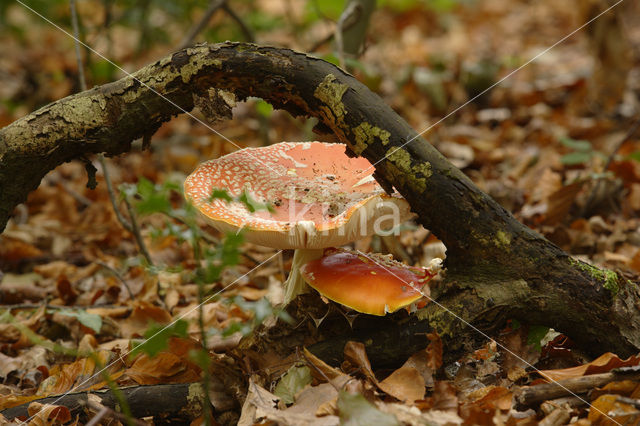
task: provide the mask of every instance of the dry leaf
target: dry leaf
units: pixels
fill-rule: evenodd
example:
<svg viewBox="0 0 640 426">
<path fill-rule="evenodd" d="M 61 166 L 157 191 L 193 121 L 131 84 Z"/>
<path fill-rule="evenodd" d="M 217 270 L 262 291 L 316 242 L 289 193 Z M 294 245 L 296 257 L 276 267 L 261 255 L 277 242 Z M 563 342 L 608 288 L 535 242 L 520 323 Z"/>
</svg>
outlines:
<svg viewBox="0 0 640 426">
<path fill-rule="evenodd" d="M 378 387 L 386 393 L 401 401 L 408 403 L 412 403 L 417 400 L 423 399 L 425 394 L 425 382 L 423 377 L 415 368 L 408 366 L 403 366 L 394 372 L 381 382 L 377 383 Z"/>
<path fill-rule="evenodd" d="M 565 379 L 579 377 L 591 374 L 604 373 L 616 368 L 622 367 L 635 366 L 640 363 L 640 355 L 632 356 L 622 361 L 617 355 L 607 352 L 591 362 L 583 365 L 564 369 L 552 370 L 546 370 L 538 371 L 542 376 L 550 381 L 557 381 Z"/>
<path fill-rule="evenodd" d="M 47 404 L 42 404 L 37 402 L 33 402 L 28 406 L 27 410 L 30 417 L 32 417 L 28 424 L 36 426 L 44 426 L 62 424 L 69 422 L 71 419 L 71 413 L 67 407 Z"/>
<path fill-rule="evenodd" d="M 593 402 L 589 411 L 588 419 L 592 422 L 591 425 L 603 426 L 636 425 L 640 422 L 640 411 L 631 405 L 623 403 L 618 401 L 618 395 L 607 394 L 599 397 Z"/>
<path fill-rule="evenodd" d="M 145 354 L 138 357 L 131 366 L 125 372 L 126 375 L 142 385 L 166 383 L 188 383 L 197 381 L 200 377 L 200 369 L 196 368 L 193 364 L 185 362 L 186 360 L 170 352 L 160 352 L 152 358 Z"/>
</svg>

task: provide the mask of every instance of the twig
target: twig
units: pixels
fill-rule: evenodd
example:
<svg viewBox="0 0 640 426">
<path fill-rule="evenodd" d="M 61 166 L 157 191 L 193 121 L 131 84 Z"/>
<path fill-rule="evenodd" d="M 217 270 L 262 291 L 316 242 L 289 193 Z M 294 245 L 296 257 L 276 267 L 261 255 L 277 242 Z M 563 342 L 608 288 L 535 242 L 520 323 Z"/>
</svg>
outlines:
<svg viewBox="0 0 640 426">
<path fill-rule="evenodd" d="M 24 303 L 22 304 L 2 305 L 1 309 L 6 311 L 21 310 L 25 310 L 38 309 L 44 307 L 45 310 L 76 310 L 85 311 L 86 309 L 95 308 L 112 309 L 116 310 L 118 309 L 122 309 L 122 306 L 115 305 L 111 304 L 95 304 L 88 306 L 62 306 L 46 304 L 47 303 L 40 304 L 30 303 Z"/>
<path fill-rule="evenodd" d="M 79 35 L 79 26 L 75 0 L 70 0 L 70 4 L 71 16 L 73 31 L 75 40 L 74 41 L 78 72 L 78 79 L 81 91 L 87 90 L 85 77 L 84 72 L 84 68 L 80 50 Z"/>
<path fill-rule="evenodd" d="M 132 208 L 126 197 L 124 200 L 127 207 L 130 218 L 130 222 L 123 217 L 117 205 L 113 188 L 106 166 L 106 161 L 103 155 L 99 153 L 98 157 L 102 168 L 111 202 L 117 217 L 120 222 L 125 229 L 133 234 L 138 244 L 139 248 L 149 265 L 153 265 L 151 258 L 142 237 Z M 78 65 L 78 77 L 80 86 L 82 91 L 86 91 L 86 84 L 82 60 L 80 52 L 79 33 L 79 25 L 75 0 L 70 0 L 70 5 L 73 29 L 75 40 L 75 48 Z M 130 294 L 133 300 L 133 295 L 130 289 L 125 285 Z"/>
<path fill-rule="evenodd" d="M 226 2 L 226 0 L 212 0 L 209 5 L 207 9 L 201 19 L 187 34 L 184 38 L 180 45 L 179 49 L 182 49 L 192 44 L 195 38 L 207 25 L 209 21 L 218 9 L 220 9 Z"/>
<path fill-rule="evenodd" d="M 132 208 L 127 198 L 125 196 L 123 200 L 127 208 L 130 221 L 126 219 L 118 207 L 113 187 L 107 167 L 106 160 L 103 155 L 99 154 L 98 156 L 103 172 L 110 200 L 115 213 L 118 220 L 125 230 L 133 234 L 139 248 L 149 265 L 153 265 L 151 258 L 145 243 L 142 237 Z"/>
<path fill-rule="evenodd" d="M 108 192 L 111 203 L 115 213 L 118 220 L 125 230 L 133 233 L 133 229 L 131 224 L 122 214 L 118 207 L 112 183 L 107 167 L 106 161 L 103 155 L 99 154 L 98 158 L 100 162 L 107 187 Z"/>
<path fill-rule="evenodd" d="M 62 189 L 74 198 L 77 202 L 86 207 L 92 204 L 91 200 L 69 187 L 68 183 L 57 174 L 52 174 L 49 176 L 47 176 L 47 180 L 54 184 L 60 185 Z"/>
<path fill-rule="evenodd" d="M 310 360 L 304 352 L 298 353 L 298 356 L 302 355 L 305 361 L 305 364 L 312 367 L 317 372 L 338 392 L 342 391 L 341 390 L 334 382 L 334 381 L 329 378 L 325 373 Z M 298 352 L 298 349 L 296 349 L 296 352 Z"/>
<path fill-rule="evenodd" d="M 320 47 L 329 42 L 335 38 L 338 30 L 336 29 L 314 44 L 307 50 L 310 53 L 317 51 Z M 349 19 L 342 23 L 342 30 L 343 32 L 350 29 L 357 23 L 357 19 Z"/>
<path fill-rule="evenodd" d="M 528 387 L 523 387 L 516 397 L 518 404 L 522 406 L 529 406 L 534 405 L 543 401 L 569 395 L 572 393 L 577 394 L 583 393 L 589 390 L 617 380 L 636 380 L 640 379 L 640 372 L 631 369 L 627 370 L 621 368 L 608 373 L 596 374 L 556 381 L 555 383 L 544 384 Z"/>
<path fill-rule="evenodd" d="M 570 418 L 570 413 L 566 408 L 558 407 L 550 413 L 539 422 L 539 426 L 559 426 L 567 424 Z"/>
<path fill-rule="evenodd" d="M 125 281 L 117 270 L 108 264 L 101 261 L 96 261 L 95 263 L 99 265 L 113 273 L 116 278 L 121 282 L 126 289 L 129 294 L 131 300 L 135 300 L 135 297 L 127 282 Z"/>
<path fill-rule="evenodd" d="M 251 29 L 233 9 L 229 6 L 226 1 L 222 6 L 223 10 L 235 21 L 240 28 L 247 42 L 255 42 L 255 36 Z"/>
<path fill-rule="evenodd" d="M 358 20 L 362 12 L 362 7 L 360 3 L 356 1 L 351 1 L 346 7 L 338 20 L 335 32 L 335 38 L 339 62 L 341 68 L 345 69 L 344 45 L 343 34 L 347 27 L 353 26 Z"/>
<path fill-rule="evenodd" d="M 98 412 L 90 421 L 86 423 L 86 426 L 91 426 L 101 424 L 101 420 L 108 416 L 113 419 L 117 420 L 123 423 L 132 423 L 136 425 L 145 426 L 148 424 L 143 421 L 129 417 L 112 409 L 90 399 L 88 399 L 86 404 L 89 408 Z"/>
<path fill-rule="evenodd" d="M 603 173 L 608 170 L 615 156 L 625 142 L 631 138 L 636 132 L 640 127 L 640 118 L 635 121 L 629 130 L 626 134 L 616 145 L 611 153 L 608 157 L 603 169 Z M 585 217 L 593 202 L 596 197 L 600 191 L 601 186 L 602 182 L 602 178 L 598 179 L 589 196 L 580 214 L 580 217 Z"/>
<path fill-rule="evenodd" d="M 619 402 L 630 405 L 637 409 L 640 409 L 640 400 L 622 396 L 619 396 L 615 399 Z"/>
<path fill-rule="evenodd" d="M 136 218 L 135 213 L 128 199 L 124 196 L 123 200 L 127 209 L 128 214 L 130 218 L 131 230 L 135 238 L 141 252 L 149 265 L 153 266 L 154 264 L 148 251 L 141 234 Z"/>
</svg>

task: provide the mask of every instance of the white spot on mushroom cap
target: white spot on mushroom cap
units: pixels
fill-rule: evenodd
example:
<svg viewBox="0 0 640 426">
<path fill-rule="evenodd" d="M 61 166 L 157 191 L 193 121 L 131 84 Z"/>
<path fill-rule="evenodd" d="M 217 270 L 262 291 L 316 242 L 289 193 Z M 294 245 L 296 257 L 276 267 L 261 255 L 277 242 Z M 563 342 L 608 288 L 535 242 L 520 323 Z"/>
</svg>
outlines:
<svg viewBox="0 0 640 426">
<path fill-rule="evenodd" d="M 334 245 L 341 245 L 373 233 L 371 229 L 363 229 L 359 225 L 362 219 L 371 219 L 381 212 L 380 201 L 385 200 L 398 205 L 404 220 L 410 215 L 407 202 L 398 197 L 388 196 L 375 181 L 362 173 L 366 170 L 371 170 L 369 162 L 363 158 L 349 158 L 345 152 L 345 145 L 316 142 L 291 143 L 283 142 L 260 148 L 247 148 L 201 164 L 185 181 L 185 196 L 190 199 L 207 219 L 220 230 L 236 232 L 239 226 L 251 230 L 244 235 L 250 241 L 277 248 L 319 248 Z M 238 196 L 246 189 L 255 200 L 271 204 L 275 210 L 273 214 L 265 211 L 250 213 L 242 203 L 227 203 L 221 200 L 208 201 L 213 189 L 225 189 L 233 196 Z"/>
</svg>

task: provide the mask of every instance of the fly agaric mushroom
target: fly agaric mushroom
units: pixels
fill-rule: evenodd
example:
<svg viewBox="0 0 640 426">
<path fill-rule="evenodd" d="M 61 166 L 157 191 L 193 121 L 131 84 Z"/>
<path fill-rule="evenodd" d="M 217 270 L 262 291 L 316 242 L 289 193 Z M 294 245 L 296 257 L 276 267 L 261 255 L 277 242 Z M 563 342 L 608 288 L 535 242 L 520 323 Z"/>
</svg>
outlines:
<svg viewBox="0 0 640 426">
<path fill-rule="evenodd" d="M 306 288 L 305 282 L 299 274 L 299 267 L 311 260 L 321 257 L 325 248 L 343 245 L 394 227 L 412 216 L 407 202 L 399 196 L 386 194 L 373 178 L 371 164 L 363 157 L 351 158 L 345 154 L 345 145 L 317 142 L 281 143 L 259 148 L 247 148 L 201 164 L 184 182 L 185 197 L 191 201 L 212 225 L 222 232 L 235 232 L 243 228 L 246 240 L 260 245 L 282 249 L 296 249 L 290 274 L 285 286 L 285 304 Z M 273 211 L 250 212 L 242 203 L 211 199 L 214 189 L 226 189 L 231 196 L 237 196 L 246 190 L 256 201 L 273 205 Z"/>
<path fill-rule="evenodd" d="M 429 288 L 427 284 L 440 270 L 440 259 L 434 260 L 428 268 L 411 267 L 396 261 L 387 256 L 369 253 L 365 255 L 344 249 L 327 249 L 323 257 L 309 262 L 300 268 L 300 272 L 307 283 L 325 297 L 360 312 L 381 316 L 412 304 L 424 296 L 429 297 Z"/>
</svg>

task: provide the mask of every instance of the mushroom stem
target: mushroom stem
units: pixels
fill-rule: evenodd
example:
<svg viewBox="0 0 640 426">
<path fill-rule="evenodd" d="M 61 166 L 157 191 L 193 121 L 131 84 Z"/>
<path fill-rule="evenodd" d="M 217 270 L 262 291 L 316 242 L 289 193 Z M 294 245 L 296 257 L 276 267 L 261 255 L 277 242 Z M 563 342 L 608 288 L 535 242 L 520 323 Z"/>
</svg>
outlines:
<svg viewBox="0 0 640 426">
<path fill-rule="evenodd" d="M 324 249 L 296 249 L 293 257 L 291 269 L 288 279 L 284 283 L 285 294 L 284 299 L 284 305 L 286 305 L 294 299 L 297 295 L 307 292 L 309 287 L 300 272 L 300 268 L 305 264 L 313 260 L 321 258 L 324 253 Z"/>
</svg>

